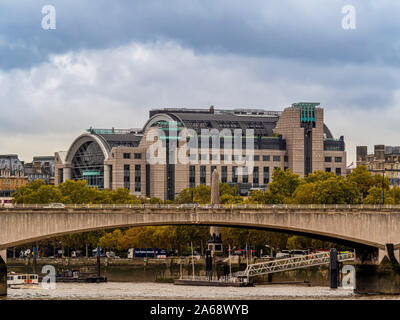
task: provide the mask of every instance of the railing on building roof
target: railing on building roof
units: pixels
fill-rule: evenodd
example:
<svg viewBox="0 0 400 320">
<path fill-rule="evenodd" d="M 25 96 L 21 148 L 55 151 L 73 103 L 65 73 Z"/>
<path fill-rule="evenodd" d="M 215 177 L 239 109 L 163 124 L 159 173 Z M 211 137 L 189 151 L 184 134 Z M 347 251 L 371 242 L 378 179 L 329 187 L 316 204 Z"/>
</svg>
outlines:
<svg viewBox="0 0 400 320">
<path fill-rule="evenodd" d="M 94 128 L 93 128 L 86 129 L 86 132 L 97 134 L 130 134 L 141 133 L 142 131 L 143 130 L 138 128 L 124 129 L 118 129 L 114 128 L 108 129 Z"/>
</svg>

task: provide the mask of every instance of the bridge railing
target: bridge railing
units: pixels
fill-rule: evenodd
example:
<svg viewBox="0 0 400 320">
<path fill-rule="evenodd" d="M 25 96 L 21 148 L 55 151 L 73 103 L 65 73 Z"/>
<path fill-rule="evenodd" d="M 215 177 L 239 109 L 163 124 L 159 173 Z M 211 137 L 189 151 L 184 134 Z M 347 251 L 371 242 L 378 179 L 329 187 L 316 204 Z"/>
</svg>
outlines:
<svg viewBox="0 0 400 320">
<path fill-rule="evenodd" d="M 249 264 L 244 271 L 240 271 L 235 273 L 234 275 L 237 276 L 247 277 L 260 275 L 279 272 L 320 265 L 329 264 L 330 260 L 330 252 L 318 252 L 306 255 L 297 256 L 281 259 L 276 259 L 264 262 L 257 263 L 253 264 Z M 338 252 L 337 257 L 339 262 L 350 261 L 355 260 L 355 252 Z"/>
<path fill-rule="evenodd" d="M 40 209 L 77 209 L 81 208 L 94 209 L 202 209 L 200 210 L 209 209 L 217 210 L 220 209 L 242 210 L 251 209 L 251 210 L 258 209 L 279 210 L 294 209 L 310 209 L 314 210 L 329 209 L 350 209 L 354 210 L 369 209 L 395 209 L 400 210 L 400 205 L 380 205 L 374 204 L 370 205 L 362 204 L 222 204 L 216 205 L 206 204 L 202 205 L 196 204 L 150 204 L 146 203 L 144 204 L 4 204 L 0 206 L 0 210 L 13 208 Z"/>
</svg>

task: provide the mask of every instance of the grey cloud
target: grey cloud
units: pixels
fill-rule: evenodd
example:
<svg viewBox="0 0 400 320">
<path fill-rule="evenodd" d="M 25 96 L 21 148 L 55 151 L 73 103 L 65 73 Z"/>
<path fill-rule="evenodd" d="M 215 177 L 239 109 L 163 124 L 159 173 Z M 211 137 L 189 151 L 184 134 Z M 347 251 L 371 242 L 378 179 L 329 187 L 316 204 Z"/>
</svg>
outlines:
<svg viewBox="0 0 400 320">
<path fill-rule="evenodd" d="M 281 58 L 252 57 L 230 54 L 201 54 L 172 42 L 161 42 L 146 44 L 134 42 L 128 45 L 100 50 L 81 50 L 51 56 L 49 61 L 26 70 L 0 71 L 0 104 L 2 108 L 2 118 L 0 124 L 0 134 L 8 139 L 0 139 L 0 150 L 9 153 L 19 153 L 27 160 L 33 155 L 31 146 L 36 146 L 36 153 L 49 154 L 60 149 L 66 149 L 74 138 L 89 126 L 122 128 L 141 127 L 147 118 L 149 109 L 163 107 L 207 107 L 214 104 L 217 108 L 257 107 L 275 110 L 280 110 L 294 102 L 305 100 L 319 101 L 326 111 L 326 123 L 336 136 L 345 135 L 348 145 L 365 144 L 372 127 L 376 130 L 382 128 L 393 137 L 399 137 L 396 116 L 392 116 L 400 102 L 400 93 L 394 86 L 374 85 L 364 79 L 366 75 L 384 80 L 387 76 L 398 85 L 400 72 L 384 66 L 347 65 L 341 68 L 309 64 Z M 363 121 L 354 135 L 355 125 L 351 121 Z M 384 117 L 390 117 L 390 121 L 384 121 Z M 304 74 L 308 75 L 303 82 Z"/>
<path fill-rule="evenodd" d="M 74 3 L 64 0 L 52 1 L 57 10 L 57 29 L 52 31 L 43 31 L 40 26 L 42 15 L 40 11 L 47 1 L 26 1 L 3 0 L 0 6 L 0 35 L 8 41 L 9 46 L 0 46 L 0 68 L 6 69 L 22 67 L 27 68 L 46 60 L 50 53 L 64 53 L 70 50 L 89 48 L 97 49 L 113 47 L 129 43 L 133 41 L 148 42 L 172 40 L 187 48 L 191 48 L 200 53 L 236 54 L 241 55 L 292 59 L 322 64 L 341 63 L 381 63 L 395 66 L 399 66 L 400 44 L 399 36 L 400 22 L 395 13 L 400 10 L 400 3 L 388 0 L 376 1 L 355 0 L 351 2 L 357 9 L 357 30 L 346 31 L 341 28 L 342 6 L 350 3 L 348 1 L 326 0 L 306 0 L 267 1 L 259 0 L 248 1 L 196 0 L 191 1 L 181 0 L 155 0 L 141 1 L 123 0 L 111 2 L 104 0 L 93 1 L 83 0 Z M 18 42 L 24 46 L 14 46 Z"/>
</svg>

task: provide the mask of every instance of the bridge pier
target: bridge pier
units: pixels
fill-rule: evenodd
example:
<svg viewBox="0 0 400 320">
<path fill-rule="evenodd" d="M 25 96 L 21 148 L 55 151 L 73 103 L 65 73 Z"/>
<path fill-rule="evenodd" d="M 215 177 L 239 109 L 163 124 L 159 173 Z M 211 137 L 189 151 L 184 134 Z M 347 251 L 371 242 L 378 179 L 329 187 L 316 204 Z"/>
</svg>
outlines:
<svg viewBox="0 0 400 320">
<path fill-rule="evenodd" d="M 395 265 L 399 264 L 400 259 L 399 254 L 399 249 L 394 249 L 394 245 L 389 243 L 385 245 L 385 249 L 376 248 L 372 247 L 360 247 L 355 249 L 356 255 L 355 260 L 355 264 L 365 265 L 369 265 L 390 264 Z"/>
<path fill-rule="evenodd" d="M 4 296 L 7 295 L 7 266 L 6 262 L 7 260 L 6 253 L 7 251 L 6 250 L 2 250 L 1 252 L 0 250 L 0 296 Z"/>
<path fill-rule="evenodd" d="M 357 248 L 356 251 L 355 267 L 356 273 L 356 283 L 355 292 L 359 293 L 380 294 L 400 294 L 400 267 L 398 262 L 399 260 L 399 250 L 394 249 L 393 244 L 386 244 L 385 249 L 371 248 Z"/>
</svg>

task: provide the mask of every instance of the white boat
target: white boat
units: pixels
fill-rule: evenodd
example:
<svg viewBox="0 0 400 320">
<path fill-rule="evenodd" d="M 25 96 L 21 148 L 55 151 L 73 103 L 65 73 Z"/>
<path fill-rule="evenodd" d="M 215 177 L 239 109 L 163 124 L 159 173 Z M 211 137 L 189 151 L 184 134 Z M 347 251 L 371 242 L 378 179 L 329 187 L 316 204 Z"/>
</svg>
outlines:
<svg viewBox="0 0 400 320">
<path fill-rule="evenodd" d="M 33 287 L 38 285 L 39 283 L 39 276 L 36 274 L 27 274 L 11 272 L 7 274 L 7 286 L 10 288 L 16 288 Z"/>
</svg>

